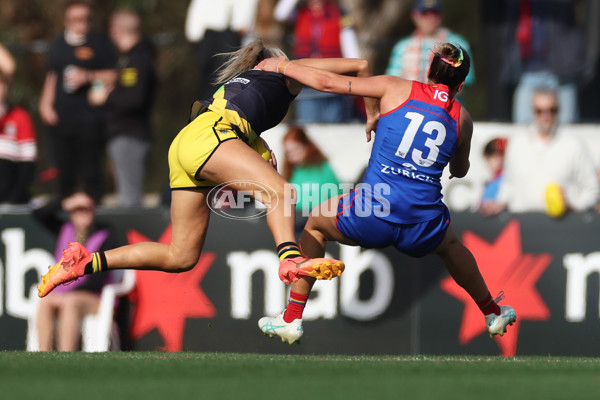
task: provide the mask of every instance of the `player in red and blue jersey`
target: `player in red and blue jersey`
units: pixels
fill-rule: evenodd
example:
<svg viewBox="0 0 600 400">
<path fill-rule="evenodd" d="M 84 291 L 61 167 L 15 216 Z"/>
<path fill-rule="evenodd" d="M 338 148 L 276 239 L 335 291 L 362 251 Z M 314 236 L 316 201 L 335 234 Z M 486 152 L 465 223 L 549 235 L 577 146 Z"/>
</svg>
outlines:
<svg viewBox="0 0 600 400">
<path fill-rule="evenodd" d="M 316 89 L 328 92 L 363 96 L 379 100 L 379 109 L 368 109 L 367 140 L 371 137 L 370 127 L 377 126 L 372 153 L 362 184 L 350 193 L 332 198 L 313 210 L 301 238 L 301 249 L 309 257 L 323 257 L 326 241 L 337 241 L 344 244 L 373 248 L 392 246 L 406 254 L 417 257 L 432 253 L 439 255 L 455 281 L 466 290 L 483 312 L 490 335 L 502 334 L 516 321 L 516 313 L 511 306 L 498 306 L 489 291 L 472 254 L 461 242 L 451 227 L 449 211 L 442 201 L 440 177 L 448 164 L 452 177 L 464 177 L 469 169 L 469 155 L 473 124 L 469 112 L 453 99 L 462 88 L 470 67 L 470 57 L 461 47 L 446 43 L 437 49 L 431 64 L 427 84 L 391 76 L 377 76 L 365 78 L 348 77 L 286 61 L 280 66 L 285 75 Z M 280 276 L 283 281 L 293 281 L 288 308 L 278 316 L 261 318 L 259 328 L 266 334 L 279 336 L 291 343 L 302 336 L 302 312 L 315 279 L 307 276 L 299 277 Z M 270 59 L 259 64 L 260 69 L 277 71 L 278 60 Z M 331 215 L 326 211 L 337 207 L 337 215 Z"/>
</svg>

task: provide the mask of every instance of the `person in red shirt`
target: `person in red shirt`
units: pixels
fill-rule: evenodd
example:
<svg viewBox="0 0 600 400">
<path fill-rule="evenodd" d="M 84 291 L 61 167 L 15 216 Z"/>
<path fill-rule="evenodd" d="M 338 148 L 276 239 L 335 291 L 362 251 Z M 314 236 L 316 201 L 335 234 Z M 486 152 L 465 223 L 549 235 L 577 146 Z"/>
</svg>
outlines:
<svg viewBox="0 0 600 400">
<path fill-rule="evenodd" d="M 351 14 L 345 13 L 336 0 L 306 0 L 299 2 L 298 7 L 294 12 L 297 0 L 288 0 L 279 2 L 275 10 L 275 18 L 281 21 L 293 22 L 293 58 L 360 58 L 360 52 Z M 296 123 L 300 125 L 315 123 L 336 123 L 349 122 L 353 117 L 352 98 L 336 94 L 320 92 L 306 86 L 295 100 L 295 111 Z"/>
<path fill-rule="evenodd" d="M 11 105 L 7 101 L 10 79 L 0 70 L 0 203 L 19 204 L 27 203 L 30 198 L 30 186 L 33 180 L 35 163 L 37 156 L 36 137 L 34 127 L 28 112 L 19 106 Z"/>
</svg>

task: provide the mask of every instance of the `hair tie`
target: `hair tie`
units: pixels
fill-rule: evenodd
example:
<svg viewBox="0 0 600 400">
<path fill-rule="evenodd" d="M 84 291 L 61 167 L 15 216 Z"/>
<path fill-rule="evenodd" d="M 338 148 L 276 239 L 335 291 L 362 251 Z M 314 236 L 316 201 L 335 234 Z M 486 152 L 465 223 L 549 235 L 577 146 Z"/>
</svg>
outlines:
<svg viewBox="0 0 600 400">
<path fill-rule="evenodd" d="M 286 69 L 288 68 L 288 67 L 292 62 L 293 61 L 289 61 L 288 64 L 287 63 L 283 70 L 283 73 L 281 73 L 285 76 Z"/>
<path fill-rule="evenodd" d="M 464 57 L 462 49 L 459 46 L 459 53 L 460 51 L 459 57 L 457 61 L 452 61 L 440 55 L 441 60 L 446 63 L 456 68 L 462 65 L 462 61 L 464 60 Z"/>
</svg>

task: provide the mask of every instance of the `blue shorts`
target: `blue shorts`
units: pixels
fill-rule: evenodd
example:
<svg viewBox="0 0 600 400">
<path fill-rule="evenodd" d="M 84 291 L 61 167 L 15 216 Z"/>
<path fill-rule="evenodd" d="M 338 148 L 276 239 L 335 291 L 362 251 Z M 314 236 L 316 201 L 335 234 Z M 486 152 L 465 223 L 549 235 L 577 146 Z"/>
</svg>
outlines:
<svg viewBox="0 0 600 400">
<path fill-rule="evenodd" d="M 336 224 L 339 231 L 354 242 L 364 248 L 384 248 L 392 245 L 399 251 L 413 257 L 422 257 L 432 252 L 442 241 L 450 222 L 450 213 L 445 205 L 441 215 L 431 220 L 419 223 L 403 224 L 387 221 L 372 214 L 365 216 L 355 212 L 355 200 L 349 205 L 343 201 L 345 196 L 339 199 L 336 218 Z M 349 195 L 355 195 L 354 190 Z"/>
</svg>

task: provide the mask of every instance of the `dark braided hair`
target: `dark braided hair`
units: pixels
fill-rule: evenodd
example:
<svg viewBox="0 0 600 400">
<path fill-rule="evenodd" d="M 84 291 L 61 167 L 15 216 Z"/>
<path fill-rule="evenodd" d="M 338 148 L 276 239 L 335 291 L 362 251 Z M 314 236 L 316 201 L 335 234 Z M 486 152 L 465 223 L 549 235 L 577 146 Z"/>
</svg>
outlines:
<svg viewBox="0 0 600 400">
<path fill-rule="evenodd" d="M 428 75 L 428 79 L 433 82 L 446 85 L 450 89 L 455 89 L 464 81 L 470 70 L 470 57 L 464 48 L 458 45 L 454 45 L 450 43 L 443 43 L 437 50 L 431 63 Z"/>
</svg>

